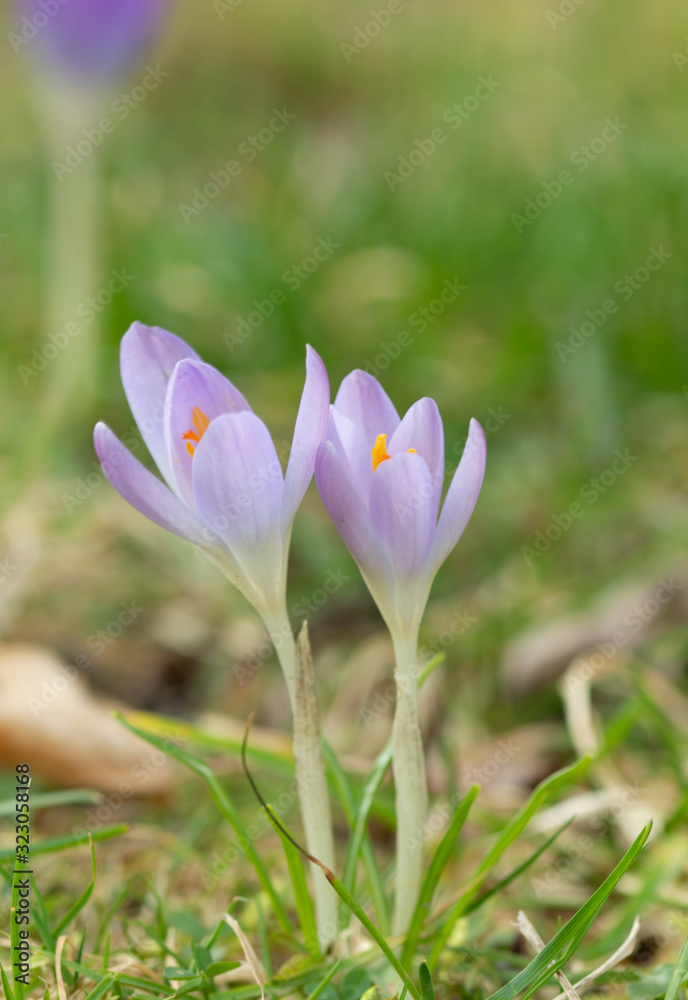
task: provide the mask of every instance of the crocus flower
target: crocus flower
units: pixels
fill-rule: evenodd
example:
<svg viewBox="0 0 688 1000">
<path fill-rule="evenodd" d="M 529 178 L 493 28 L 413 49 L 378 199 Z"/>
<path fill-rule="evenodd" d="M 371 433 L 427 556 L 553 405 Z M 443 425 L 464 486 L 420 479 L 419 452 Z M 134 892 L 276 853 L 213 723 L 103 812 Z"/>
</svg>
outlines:
<svg viewBox="0 0 688 1000">
<path fill-rule="evenodd" d="M 484 432 L 477 421 L 471 420 L 466 446 L 440 511 L 445 465 L 443 424 L 435 401 L 429 398 L 420 399 L 401 418 L 377 379 L 358 369 L 344 379 L 331 409 L 325 440 L 318 450 L 315 472 L 319 493 L 341 537 L 359 565 L 364 578 L 391 632 L 416 633 L 434 576 L 461 537 L 475 506 L 484 476 L 486 449 Z"/>
<path fill-rule="evenodd" d="M 325 441 L 319 446 L 314 474 L 320 495 L 341 537 L 353 555 L 389 629 L 395 650 L 397 693 L 392 739 L 397 821 L 397 875 L 393 932 L 402 935 L 408 929 L 418 898 L 423 875 L 422 847 L 428 795 L 418 707 L 418 630 L 434 576 L 459 539 L 474 509 L 483 479 L 486 455 L 485 434 L 476 420 L 471 421 L 467 443 L 442 506 L 445 457 L 443 427 L 437 404 L 430 398 L 420 399 L 401 418 L 377 380 L 363 371 L 354 371 L 344 379 L 330 412 Z"/>
<path fill-rule="evenodd" d="M 324 435 L 329 401 L 328 377 L 321 359 L 311 347 L 307 347 L 307 373 L 285 476 L 267 427 L 232 382 L 198 356 L 182 339 L 160 328 L 134 323 L 122 339 L 120 356 L 123 387 L 138 427 L 163 479 L 148 471 L 102 422 L 95 427 L 94 444 L 108 480 L 129 503 L 154 522 L 203 549 L 219 565 L 264 618 L 272 619 L 284 602 L 287 556 L 293 519 L 312 477 L 316 450 Z"/>
<path fill-rule="evenodd" d="M 89 85 L 106 83 L 127 70 L 129 66 L 154 39 L 164 15 L 170 5 L 170 0 L 17 0 L 17 29 L 15 47 L 29 42 L 47 68 L 78 83 Z"/>
<path fill-rule="evenodd" d="M 128 502 L 155 523 L 201 548 L 225 573 L 260 613 L 271 635 L 287 683 L 294 716 L 294 752 L 302 815 L 310 852 L 331 868 L 334 863 L 334 844 L 310 656 L 297 661 L 297 650 L 286 609 L 286 570 L 292 522 L 313 475 L 315 455 L 326 428 L 329 403 L 329 384 L 324 364 L 313 348 L 307 347 L 305 383 L 296 420 L 291 450 L 285 475 L 266 425 L 253 411 L 240 391 L 215 368 L 203 362 L 192 348 L 176 336 L 160 328 L 134 323 L 122 340 L 120 358 L 123 385 L 135 420 L 162 478 L 147 470 L 103 422 L 94 431 L 95 447 L 107 479 Z M 326 945 L 336 931 L 337 897 L 319 869 L 313 876 L 320 942 Z"/>
</svg>

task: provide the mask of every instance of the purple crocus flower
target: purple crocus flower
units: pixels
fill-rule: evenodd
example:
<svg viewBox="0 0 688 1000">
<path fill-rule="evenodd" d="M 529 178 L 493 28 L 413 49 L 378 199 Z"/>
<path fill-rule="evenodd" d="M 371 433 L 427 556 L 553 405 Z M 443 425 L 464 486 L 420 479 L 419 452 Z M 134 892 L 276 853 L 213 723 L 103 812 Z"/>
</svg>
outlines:
<svg viewBox="0 0 688 1000">
<path fill-rule="evenodd" d="M 443 424 L 436 403 L 430 398 L 419 399 L 400 420 L 392 401 L 375 378 L 357 369 L 344 379 L 331 409 L 325 440 L 317 453 L 315 472 L 318 491 L 342 539 L 354 557 L 391 632 L 412 635 L 416 634 L 434 576 L 461 536 L 475 507 L 484 475 L 486 455 L 485 435 L 478 421 L 471 420 L 466 446 L 440 511 L 445 467 Z"/>
<path fill-rule="evenodd" d="M 15 46 L 28 42 L 49 68 L 84 85 L 106 83 L 120 75 L 155 38 L 164 15 L 170 5 L 170 0 L 17 0 L 17 30 Z"/>
<path fill-rule="evenodd" d="M 298 656 L 286 608 L 286 572 L 292 522 L 313 475 L 315 456 L 326 430 L 329 401 L 329 382 L 323 362 L 311 347 L 307 347 L 306 378 L 297 417 L 289 460 L 284 474 L 269 431 L 236 387 L 215 368 L 205 363 L 182 339 L 160 328 L 134 323 L 122 340 L 120 357 L 123 386 L 137 425 L 163 479 L 147 470 L 103 422 L 94 431 L 95 447 L 107 479 L 129 503 L 155 523 L 200 547 L 256 608 L 270 632 L 286 680 L 294 716 L 294 757 L 308 850 L 330 867 L 334 865 L 334 842 L 310 656 Z M 338 899 L 321 872 L 315 872 L 314 890 L 320 942 L 325 946 L 335 933 Z"/>
<path fill-rule="evenodd" d="M 155 523 L 200 547 L 218 564 L 269 624 L 283 610 L 287 559 L 292 522 L 312 477 L 316 450 L 325 431 L 329 401 L 329 384 L 324 364 L 312 347 L 307 348 L 306 379 L 297 418 L 289 461 L 285 476 L 267 426 L 253 411 L 240 391 L 214 367 L 205 363 L 182 339 L 160 328 L 134 323 L 121 342 L 121 375 L 127 399 L 142 436 L 162 476 L 162 481 L 145 468 L 103 422 L 95 426 L 94 445 L 108 480 L 128 502 Z"/>
<path fill-rule="evenodd" d="M 444 429 L 436 403 L 430 398 L 420 399 L 401 418 L 377 380 L 359 369 L 344 379 L 330 412 L 326 436 L 316 455 L 315 474 L 319 493 L 341 537 L 353 555 L 389 629 L 395 652 L 396 703 L 392 737 L 392 761 L 396 794 L 396 838 L 397 872 L 393 934 L 402 935 L 407 932 L 418 898 L 423 875 L 423 844 L 428 795 L 418 704 L 418 636 L 420 623 L 434 576 L 459 539 L 474 509 L 483 479 L 486 455 L 485 434 L 476 420 L 471 421 L 467 444 L 440 511 L 444 474 Z"/>
</svg>

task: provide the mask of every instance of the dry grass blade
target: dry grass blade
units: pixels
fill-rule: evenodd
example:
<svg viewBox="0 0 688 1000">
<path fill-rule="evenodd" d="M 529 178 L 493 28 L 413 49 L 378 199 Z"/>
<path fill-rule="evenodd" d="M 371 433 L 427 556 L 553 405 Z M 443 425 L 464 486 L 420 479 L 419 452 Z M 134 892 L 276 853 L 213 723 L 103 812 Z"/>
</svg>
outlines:
<svg viewBox="0 0 688 1000">
<path fill-rule="evenodd" d="M 55 957 L 55 971 L 57 991 L 59 1000 L 67 1000 L 67 994 L 62 974 L 61 963 L 62 952 L 68 939 L 66 934 L 59 937 L 56 944 Z"/>
<path fill-rule="evenodd" d="M 598 967 L 589 973 L 580 980 L 573 984 L 573 988 L 578 991 L 586 987 L 597 978 L 614 967 L 621 961 L 630 955 L 634 950 L 641 924 L 639 916 L 635 916 L 633 924 L 630 933 L 620 947 L 607 959 Z M 561 993 L 554 1000 L 565 1000 L 567 993 Z"/>
<path fill-rule="evenodd" d="M 230 914 L 224 914 L 224 919 L 236 934 L 241 946 L 248 965 L 255 980 L 260 989 L 262 1000 L 264 1000 L 264 986 L 266 979 L 265 972 L 262 965 L 240 925 Z"/>
<path fill-rule="evenodd" d="M 545 947 L 545 943 L 536 930 L 523 911 L 519 911 L 517 916 L 516 925 L 524 937 L 535 951 L 538 955 Z M 562 995 L 570 1000 L 580 1000 L 575 988 L 563 972 L 554 973 L 564 992 Z"/>
</svg>

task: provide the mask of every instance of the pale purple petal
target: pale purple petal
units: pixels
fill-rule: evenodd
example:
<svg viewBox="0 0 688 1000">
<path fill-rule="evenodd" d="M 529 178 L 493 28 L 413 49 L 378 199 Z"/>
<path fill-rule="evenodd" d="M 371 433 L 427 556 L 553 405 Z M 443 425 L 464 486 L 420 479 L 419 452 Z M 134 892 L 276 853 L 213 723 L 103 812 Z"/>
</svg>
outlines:
<svg viewBox="0 0 688 1000">
<path fill-rule="evenodd" d="M 121 377 L 130 408 L 146 445 L 165 480 L 174 488 L 175 483 L 167 450 L 164 431 L 164 409 L 168 382 L 177 363 L 184 359 L 201 360 L 196 352 L 180 338 L 158 327 L 149 327 L 135 321 L 123 337 L 120 350 Z"/>
<path fill-rule="evenodd" d="M 367 508 L 373 473 L 372 460 L 372 453 L 361 431 L 352 421 L 333 406 L 331 408 L 326 435 L 326 439 L 331 441 L 335 447 L 346 472 L 359 493 L 362 501 Z"/>
<path fill-rule="evenodd" d="M 315 467 L 316 484 L 321 498 L 335 527 L 369 583 L 382 579 L 390 580 L 389 562 L 380 537 L 374 527 L 365 505 L 348 475 L 334 444 L 330 441 L 325 441 L 318 450 Z M 393 587 L 390 581 L 389 590 Z"/>
<path fill-rule="evenodd" d="M 325 367 L 319 355 L 311 346 L 307 344 L 306 377 L 295 425 L 290 454 L 285 476 L 282 521 L 284 531 L 290 526 L 313 476 L 316 452 L 325 435 L 330 401 L 329 381 Z"/>
<path fill-rule="evenodd" d="M 164 427 L 166 450 L 171 462 L 173 476 L 181 497 L 193 510 L 194 504 L 192 480 L 192 456 L 187 446 L 187 441 L 195 448 L 199 443 L 192 438 L 185 440 L 184 435 L 191 431 L 198 437 L 198 431 L 193 422 L 194 408 L 198 408 L 207 419 L 211 422 L 224 413 L 235 413 L 252 410 L 248 403 L 236 387 L 214 367 L 200 361 L 185 359 L 177 363 L 168 384 L 165 402 Z"/>
<path fill-rule="evenodd" d="M 372 448 L 378 435 L 383 433 L 389 436 L 393 434 L 400 422 L 396 409 L 380 384 L 374 377 L 361 370 L 353 370 L 342 382 L 335 401 L 334 406 L 357 425 L 362 432 L 369 448 Z"/>
<path fill-rule="evenodd" d="M 460 461 L 448 490 L 441 512 L 433 546 L 431 561 L 435 571 L 444 561 L 457 543 L 469 520 L 476 504 L 483 480 L 486 461 L 486 441 L 484 432 L 477 420 L 471 419 L 468 438 Z"/>
<path fill-rule="evenodd" d="M 272 587 L 277 586 L 276 579 L 280 574 L 282 553 L 281 512 L 284 484 L 279 460 L 267 426 L 251 411 L 218 416 L 208 428 L 196 450 L 192 463 L 194 499 L 198 514 L 213 527 L 226 543 L 248 577 L 264 587 L 267 582 L 266 572 L 272 571 Z"/>
<path fill-rule="evenodd" d="M 443 424 L 436 402 L 428 396 L 413 404 L 404 416 L 399 426 L 387 444 L 387 450 L 390 456 L 413 449 L 424 458 L 430 470 L 433 483 L 438 495 L 438 504 L 441 497 L 444 475 L 444 439 Z"/>
<path fill-rule="evenodd" d="M 93 85 L 122 73 L 140 53 L 154 39 L 163 16 L 171 5 L 170 0 L 58 0 L 53 4 L 44 0 L 18 0 L 16 5 L 19 16 L 18 31 L 33 31 L 35 36 L 31 43 L 31 49 L 55 70 L 85 85 Z"/>
<path fill-rule="evenodd" d="M 404 453 L 382 462 L 374 473 L 370 496 L 370 517 L 375 529 L 383 540 L 394 574 L 402 580 L 424 577 L 437 523 L 438 502 L 428 466 L 421 455 Z"/>
<path fill-rule="evenodd" d="M 113 487 L 134 507 L 152 521 L 178 536 L 203 547 L 224 546 L 216 534 L 154 475 L 141 464 L 102 421 L 96 425 L 94 432 L 94 443 L 104 474 Z"/>
</svg>

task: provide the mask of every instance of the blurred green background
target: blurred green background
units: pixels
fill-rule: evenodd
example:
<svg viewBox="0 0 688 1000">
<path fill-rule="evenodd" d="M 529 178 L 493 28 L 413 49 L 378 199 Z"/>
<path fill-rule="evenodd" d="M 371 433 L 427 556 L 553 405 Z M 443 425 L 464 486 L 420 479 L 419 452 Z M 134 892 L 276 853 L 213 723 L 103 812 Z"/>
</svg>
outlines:
<svg viewBox="0 0 688 1000">
<path fill-rule="evenodd" d="M 488 473 L 473 521 L 436 581 L 424 636 L 428 643 L 468 608 L 478 623 L 448 647 L 446 677 L 459 698 L 458 714 L 507 724 L 552 710 L 557 696 L 547 689 L 538 701 L 501 699 L 498 665 L 504 646 L 527 626 L 588 605 L 600 591 L 638 574 L 649 580 L 688 540 L 686 509 L 688 430 L 686 115 L 686 20 L 682 5 L 639 0 L 569 3 L 500 0 L 494 4 L 409 0 L 390 4 L 188 0 L 176 3 L 163 37 L 107 100 L 136 87 L 150 63 L 168 74 L 93 152 L 99 173 L 100 276 L 92 294 L 105 287 L 114 268 L 134 277 L 100 314 L 98 371 L 79 383 L 57 420 L 41 429 L 41 405 L 51 367 L 25 380 L 19 372 L 48 341 L 43 312 L 50 265 L 47 233 L 54 185 L 78 182 L 80 168 L 58 182 L 38 110 L 29 54 L 4 48 L 0 110 L 0 281 L 3 302 L 1 464 L 5 549 L 21 568 L 6 582 L 5 635 L 49 641 L 72 655 L 134 595 L 149 612 L 97 663 L 104 687 L 137 704 L 185 711 L 219 696 L 240 716 L 244 705 L 226 672 L 243 640 L 206 656 L 184 635 L 177 646 L 195 664 L 180 702 L 150 693 L 140 679 L 155 643 L 172 644 L 170 629 L 151 626 L 168 604 L 214 630 L 251 617 L 248 610 L 192 551 L 130 511 L 109 486 L 79 487 L 95 470 L 90 428 L 101 417 L 123 434 L 132 424 L 118 375 L 118 342 L 133 319 L 175 331 L 236 382 L 282 443 L 289 440 L 302 384 L 305 343 L 312 343 L 326 361 L 333 389 L 354 366 L 375 371 L 401 412 L 423 394 L 436 397 L 445 420 L 447 459 L 453 469 L 472 415 L 488 428 Z M 344 587 L 311 616 L 316 650 L 331 641 L 345 647 L 379 629 L 377 612 L 312 489 L 296 524 L 292 560 L 292 604 L 313 593 L 333 568 L 350 576 Z M 636 458 L 579 516 L 543 553 L 523 554 L 593 479 L 611 468 L 617 449 Z M 241 166 L 230 182 L 195 215 L 181 208 L 233 159 Z M 337 247 L 302 281 L 292 277 L 321 241 Z M 561 348 L 591 316 L 605 320 L 573 353 Z M 672 632 L 669 652 L 683 670 L 687 635 L 683 627 Z M 39 435 L 50 443 L 37 471 L 26 452 Z M 549 206 L 544 193 L 564 169 L 573 177 Z M 669 256 L 656 271 L 640 271 L 653 248 Z M 275 109 L 296 117 L 265 139 Z M 338 677 L 323 670 L 323 700 L 333 697 Z M 279 303 L 265 319 L 255 311 L 278 290 Z M 451 302 L 438 305 L 451 282 L 466 287 Z M 61 355 L 66 364 L 81 348 L 77 337 Z M 445 136 L 428 156 L 436 128 Z M 598 312 L 612 298 L 614 313 Z"/>
</svg>

